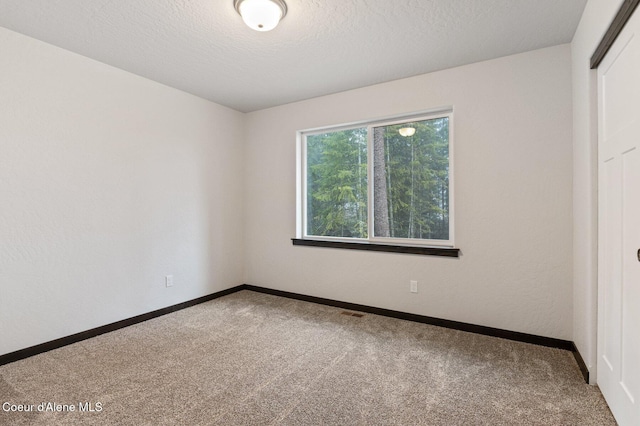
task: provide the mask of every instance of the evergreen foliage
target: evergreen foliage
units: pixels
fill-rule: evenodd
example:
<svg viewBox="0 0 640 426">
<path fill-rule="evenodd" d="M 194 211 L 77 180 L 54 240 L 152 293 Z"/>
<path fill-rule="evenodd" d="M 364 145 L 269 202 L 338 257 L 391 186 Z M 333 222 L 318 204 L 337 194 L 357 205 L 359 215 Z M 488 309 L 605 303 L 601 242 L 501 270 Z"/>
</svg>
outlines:
<svg viewBox="0 0 640 426">
<path fill-rule="evenodd" d="M 307 136 L 307 235 L 367 238 L 367 128 L 354 129 L 323 134 Z"/>
<path fill-rule="evenodd" d="M 374 207 L 374 232 L 376 237 L 449 240 L 449 118 L 443 117 L 434 119 L 372 128 L 375 158 L 374 167 L 373 190 L 377 201 Z M 307 165 L 307 235 L 367 238 L 368 205 L 367 194 L 367 161 L 373 161 L 367 154 L 367 127 L 306 136 Z M 413 127 L 417 131 L 411 136 L 402 136 L 398 130 L 404 127 Z"/>
</svg>

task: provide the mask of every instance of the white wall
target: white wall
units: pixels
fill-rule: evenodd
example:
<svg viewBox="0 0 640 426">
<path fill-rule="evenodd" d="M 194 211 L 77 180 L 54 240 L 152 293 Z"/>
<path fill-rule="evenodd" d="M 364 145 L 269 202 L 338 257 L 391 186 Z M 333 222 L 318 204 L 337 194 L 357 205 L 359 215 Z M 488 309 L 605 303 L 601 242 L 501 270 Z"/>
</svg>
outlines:
<svg viewBox="0 0 640 426">
<path fill-rule="evenodd" d="M 0 239 L 0 355 L 242 284 L 242 148 L 243 114 L 7 30 L 0 27 Z M 165 288 L 164 275 L 174 274 L 175 287 Z"/>
<path fill-rule="evenodd" d="M 574 266 L 574 294 L 573 298 L 574 312 L 574 341 L 590 371 L 590 380 L 595 383 L 596 370 L 597 290 L 597 91 L 596 70 L 590 70 L 590 59 L 624 0 L 590 0 L 587 4 L 571 45 L 572 51 L 573 113 L 573 153 L 574 173 L 573 177 L 574 233 Z"/>
<path fill-rule="evenodd" d="M 0 28 L 0 315 L 0 355 L 217 291 L 245 282 L 278 289 L 564 339 L 572 339 L 572 286 L 571 119 L 570 46 L 559 46 L 332 95 L 244 115 L 196 97 Z M 455 106 L 456 196 L 456 245 L 463 251 L 460 259 L 291 246 L 295 234 L 295 130 L 393 115 L 447 105 Z M 407 292 L 410 278 L 421 282 L 418 295 Z M 175 287 L 164 288 L 164 275 L 175 275 Z"/>
<path fill-rule="evenodd" d="M 572 339 L 572 159 L 571 58 L 569 44 L 359 89 L 247 114 L 245 165 L 246 249 L 246 282 L 277 289 L 563 339 Z M 311 128 L 422 110 L 452 104 L 455 109 L 455 162 L 456 244 L 462 251 L 461 259 L 295 246 L 289 240 L 295 236 L 296 189 L 296 130 Z M 419 281 L 420 293 L 410 294 L 407 287 L 411 278 Z"/>
</svg>

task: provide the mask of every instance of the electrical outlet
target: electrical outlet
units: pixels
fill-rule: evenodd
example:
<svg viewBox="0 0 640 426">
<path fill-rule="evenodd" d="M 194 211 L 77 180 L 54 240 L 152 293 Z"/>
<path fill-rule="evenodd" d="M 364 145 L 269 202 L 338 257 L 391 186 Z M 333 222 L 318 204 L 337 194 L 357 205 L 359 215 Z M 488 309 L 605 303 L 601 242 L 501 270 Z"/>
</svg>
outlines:
<svg viewBox="0 0 640 426">
<path fill-rule="evenodd" d="M 174 275 L 169 275 L 165 276 L 165 281 L 166 287 L 171 287 L 174 285 L 173 276 Z"/>
<path fill-rule="evenodd" d="M 418 281 L 414 280 L 411 280 L 410 283 L 410 292 L 413 293 L 417 293 L 418 291 Z"/>
</svg>

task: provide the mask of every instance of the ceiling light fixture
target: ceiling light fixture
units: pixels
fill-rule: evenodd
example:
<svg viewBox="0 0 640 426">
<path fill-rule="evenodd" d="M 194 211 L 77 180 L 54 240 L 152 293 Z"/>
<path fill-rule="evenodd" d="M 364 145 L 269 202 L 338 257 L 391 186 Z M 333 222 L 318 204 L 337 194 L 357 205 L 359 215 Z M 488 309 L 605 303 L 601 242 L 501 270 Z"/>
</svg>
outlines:
<svg viewBox="0 0 640 426">
<path fill-rule="evenodd" d="M 403 137 L 407 137 L 415 135 L 416 129 L 412 127 L 403 127 L 405 128 L 401 128 L 398 130 L 401 136 L 402 135 Z"/>
<path fill-rule="evenodd" d="M 237 12 L 239 13 L 246 25 L 255 30 L 260 31 L 269 31 L 276 27 L 282 18 L 286 15 L 287 11 L 286 3 L 282 0 L 234 0 L 234 6 Z"/>
</svg>

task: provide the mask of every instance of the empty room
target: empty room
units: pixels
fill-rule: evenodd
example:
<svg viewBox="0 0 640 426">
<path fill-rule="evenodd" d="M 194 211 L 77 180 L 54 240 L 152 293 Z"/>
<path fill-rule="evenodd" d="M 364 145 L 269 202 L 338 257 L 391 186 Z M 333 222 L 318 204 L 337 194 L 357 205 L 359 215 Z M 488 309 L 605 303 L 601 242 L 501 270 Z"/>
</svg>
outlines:
<svg viewBox="0 0 640 426">
<path fill-rule="evenodd" d="M 640 0 L 141 0 L 0 0 L 0 425 L 176 425 L 639 425 L 640 421 L 640 49 Z"/>
</svg>

